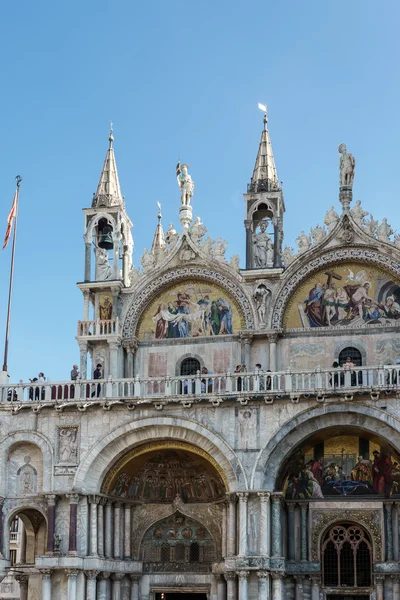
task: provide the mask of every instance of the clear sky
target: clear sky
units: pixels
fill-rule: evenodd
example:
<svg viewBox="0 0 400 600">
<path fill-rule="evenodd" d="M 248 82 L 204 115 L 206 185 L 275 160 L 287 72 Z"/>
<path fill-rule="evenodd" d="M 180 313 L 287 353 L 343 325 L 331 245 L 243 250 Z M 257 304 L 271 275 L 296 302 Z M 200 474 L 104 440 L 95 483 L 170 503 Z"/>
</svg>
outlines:
<svg viewBox="0 0 400 600">
<path fill-rule="evenodd" d="M 400 4 L 398 0 L 334 2 L 315 0 L 248 1 L 203 0 L 199 2 L 72 0 L 65 2 L 23 0 L 4 4 L 2 11 L 2 92 L 0 98 L 2 120 L 0 218 L 4 231 L 14 192 L 14 175 L 22 175 L 14 292 L 11 327 L 9 369 L 13 381 L 36 376 L 40 370 L 53 380 L 67 379 L 72 364 L 79 361 L 75 324 L 82 317 L 83 299 L 75 284 L 83 279 L 84 255 L 82 207 L 90 207 L 108 144 L 108 123 L 114 121 L 115 150 L 121 186 L 134 227 L 134 264 L 139 266 L 142 249 L 150 246 L 156 223 L 157 201 L 162 202 L 165 230 L 170 222 L 178 226 L 179 192 L 175 177 L 176 159 L 188 162 L 196 187 L 192 205 L 213 236 L 229 239 L 228 255 L 239 253 L 244 267 L 244 193 L 251 176 L 262 127 L 262 114 L 257 108 L 258 101 L 268 105 L 269 125 L 279 178 L 283 181 L 286 207 L 284 244 L 292 245 L 300 231 L 322 222 L 331 203 L 338 209 L 338 144 L 344 142 L 357 161 L 354 194 L 377 219 L 387 216 L 394 229 L 400 231 L 398 170 L 400 130 L 399 35 Z M 10 246 L 0 254 L 0 344 L 4 339 Z"/>
</svg>

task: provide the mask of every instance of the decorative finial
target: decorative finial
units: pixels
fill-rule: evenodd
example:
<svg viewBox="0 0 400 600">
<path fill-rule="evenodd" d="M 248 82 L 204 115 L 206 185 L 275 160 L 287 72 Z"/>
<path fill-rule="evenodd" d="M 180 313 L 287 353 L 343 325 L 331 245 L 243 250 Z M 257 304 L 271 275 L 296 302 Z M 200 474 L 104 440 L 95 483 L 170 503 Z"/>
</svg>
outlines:
<svg viewBox="0 0 400 600">
<path fill-rule="evenodd" d="M 158 220 L 160 224 L 162 217 L 161 207 L 161 203 L 159 202 L 157 202 L 158 208 L 159 209 L 158 214 Z"/>
<path fill-rule="evenodd" d="M 352 154 L 348 153 L 347 150 L 346 145 L 342 143 L 339 145 L 338 150 L 340 157 L 340 181 L 339 198 L 343 208 L 343 212 L 348 213 L 351 201 L 352 201 L 352 190 L 354 178 L 355 166 L 356 162 Z"/>
<path fill-rule="evenodd" d="M 112 147 L 112 144 L 114 140 L 113 133 L 113 124 L 114 123 L 110 122 L 110 133 L 109 137 L 110 147 Z"/>
<path fill-rule="evenodd" d="M 258 104 L 258 108 L 264 112 L 264 117 L 263 121 L 264 125 L 264 129 L 267 129 L 268 118 L 267 117 L 267 106 L 263 104 L 259 103 Z"/>
</svg>

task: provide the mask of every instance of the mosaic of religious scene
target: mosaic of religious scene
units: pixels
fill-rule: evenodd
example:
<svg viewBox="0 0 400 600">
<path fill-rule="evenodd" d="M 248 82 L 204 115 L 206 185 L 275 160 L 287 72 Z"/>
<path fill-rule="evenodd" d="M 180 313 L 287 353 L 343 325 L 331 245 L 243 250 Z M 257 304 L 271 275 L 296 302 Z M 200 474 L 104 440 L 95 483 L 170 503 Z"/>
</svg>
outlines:
<svg viewBox="0 0 400 600">
<path fill-rule="evenodd" d="M 99 294 L 98 301 L 98 316 L 100 320 L 112 320 L 112 307 L 113 309 L 112 296 L 109 294 Z"/>
<path fill-rule="evenodd" d="M 297 289 L 290 301 L 285 314 L 284 324 L 286 328 L 353 326 L 375 324 L 400 324 L 400 282 L 393 281 L 385 272 L 367 265 L 347 263 L 338 267 L 321 270 L 311 277 Z"/>
<path fill-rule="evenodd" d="M 233 299 L 220 287 L 208 282 L 195 282 L 189 281 L 169 288 L 160 294 L 147 309 L 140 322 L 138 337 L 146 340 L 183 338 L 203 336 L 215 336 L 235 333 L 242 327 L 241 317 Z"/>
<path fill-rule="evenodd" d="M 357 438 L 346 437 L 345 442 L 351 442 L 347 446 L 332 448 L 335 438 L 331 439 L 327 444 L 320 443 L 311 448 L 304 448 L 296 450 L 284 467 L 280 480 L 280 485 L 287 499 L 318 499 L 330 496 L 354 496 L 377 495 L 388 497 L 400 494 L 400 459 L 394 455 L 389 448 L 383 449 L 377 445 L 364 440 L 363 454 L 359 453 L 360 448 Z"/>
<path fill-rule="evenodd" d="M 224 497 L 225 493 L 224 485 L 220 477 L 205 460 L 200 457 L 178 450 L 168 450 L 152 455 L 150 459 L 147 454 L 145 461 L 143 457 L 133 458 L 114 479 L 110 487 L 112 495 L 120 497 L 151 502 L 160 502 L 171 503 L 178 494 L 184 502 L 195 503 L 213 501 Z"/>
</svg>

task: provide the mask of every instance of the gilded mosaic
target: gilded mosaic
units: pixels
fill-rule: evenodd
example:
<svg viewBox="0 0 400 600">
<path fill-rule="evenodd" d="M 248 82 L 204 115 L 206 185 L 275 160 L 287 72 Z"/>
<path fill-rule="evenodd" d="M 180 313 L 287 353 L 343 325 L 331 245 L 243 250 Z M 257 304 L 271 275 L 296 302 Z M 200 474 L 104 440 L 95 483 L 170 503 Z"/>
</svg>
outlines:
<svg viewBox="0 0 400 600">
<path fill-rule="evenodd" d="M 163 290 L 148 307 L 141 318 L 139 325 L 138 338 L 142 340 L 163 339 L 172 339 L 205 336 L 211 337 L 237 333 L 244 325 L 244 320 L 240 310 L 235 301 L 223 288 L 211 282 L 193 281 L 186 281 Z"/>
<path fill-rule="evenodd" d="M 313 328 L 342 326 L 355 326 L 375 324 L 400 324 L 400 282 L 391 278 L 383 271 L 369 265 L 348 262 L 333 268 L 324 268 L 315 273 L 296 289 L 285 311 L 284 322 L 284 328 Z"/>
</svg>

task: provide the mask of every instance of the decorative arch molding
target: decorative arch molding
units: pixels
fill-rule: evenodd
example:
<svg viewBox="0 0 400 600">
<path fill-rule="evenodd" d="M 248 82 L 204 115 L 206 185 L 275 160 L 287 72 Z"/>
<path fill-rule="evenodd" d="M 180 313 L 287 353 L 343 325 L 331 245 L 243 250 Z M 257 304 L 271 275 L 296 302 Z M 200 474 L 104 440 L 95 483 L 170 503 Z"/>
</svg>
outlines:
<svg viewBox="0 0 400 600">
<path fill-rule="evenodd" d="M 201 370 L 205 365 L 204 358 L 197 354 L 193 353 L 186 353 L 181 356 L 180 356 L 175 365 L 175 374 L 176 376 L 180 376 L 180 371 L 182 363 L 187 359 L 193 358 L 194 359 L 198 360 Z"/>
<path fill-rule="evenodd" d="M 0 550 L 5 557 L 9 557 L 10 543 L 10 526 L 11 521 L 17 514 L 25 511 L 29 513 L 36 511 L 43 517 L 46 529 L 47 531 L 47 503 L 45 498 L 31 497 L 33 498 L 21 498 L 5 499 L 3 506 L 3 522 L 5 526 L 3 529 L 3 546 Z M 27 517 L 31 520 L 31 516 Z"/>
<path fill-rule="evenodd" d="M 183 503 L 182 500 L 177 498 L 174 502 L 169 505 L 141 505 L 135 508 L 134 515 L 135 522 L 140 524 L 133 533 L 132 538 L 132 550 L 134 559 L 140 560 L 140 550 L 143 538 L 148 530 L 158 522 L 163 520 L 178 512 L 197 521 L 209 531 L 214 541 L 218 556 L 221 556 L 222 550 L 222 509 L 220 504 L 200 505 L 193 506 Z"/>
<path fill-rule="evenodd" d="M 185 419 L 169 417 L 149 417 L 136 420 L 118 427 L 107 434 L 92 447 L 83 458 L 76 474 L 73 489 L 86 494 L 93 493 L 98 493 L 107 474 L 110 470 L 128 450 L 150 442 L 156 443 L 162 440 L 166 447 L 169 442 L 185 442 L 189 445 L 196 447 L 213 458 L 224 474 L 224 478 L 229 492 L 236 491 L 241 486 L 247 486 L 246 474 L 237 456 L 228 444 L 219 436 L 199 423 Z"/>
<path fill-rule="evenodd" d="M 50 492 L 52 489 L 54 454 L 53 447 L 47 438 L 40 433 L 26 430 L 21 430 L 11 433 L 0 442 L 0 452 L 5 459 L 16 445 L 24 442 L 32 444 L 38 447 L 42 453 L 43 463 L 43 493 Z M 2 479 L 3 483 L 7 481 L 7 469 L 8 461 L 3 459 L 1 469 Z"/>
<path fill-rule="evenodd" d="M 263 449 L 259 453 L 251 476 L 251 489 L 265 489 L 270 491 L 274 490 L 281 466 L 287 460 L 294 449 L 317 431 L 336 426 L 342 426 L 357 427 L 386 439 L 400 452 L 400 424 L 398 420 L 384 411 L 364 405 L 346 403 L 345 407 L 341 404 L 329 405 L 329 413 L 326 406 L 319 406 L 313 409 L 302 412 L 282 426 Z"/>
<path fill-rule="evenodd" d="M 311 260 L 309 259 L 292 274 L 282 285 L 276 294 L 276 300 L 272 314 L 272 328 L 279 329 L 283 327 L 283 318 L 286 307 L 295 289 L 312 274 L 322 268 L 346 261 L 362 263 L 367 262 L 387 271 L 391 273 L 399 279 L 400 275 L 399 262 L 386 255 L 382 254 L 374 249 L 363 247 L 354 247 L 331 249 Z"/>
<path fill-rule="evenodd" d="M 123 338 L 130 338 L 136 336 L 136 331 L 141 315 L 150 302 L 154 299 L 163 288 L 186 279 L 200 279 L 218 284 L 231 294 L 238 304 L 239 309 L 243 314 L 247 330 L 254 330 L 254 316 L 251 301 L 240 285 L 231 278 L 224 274 L 213 269 L 196 266 L 189 266 L 187 267 L 179 267 L 159 275 L 149 281 L 139 293 L 134 295 L 124 321 L 122 333 Z"/>
</svg>

